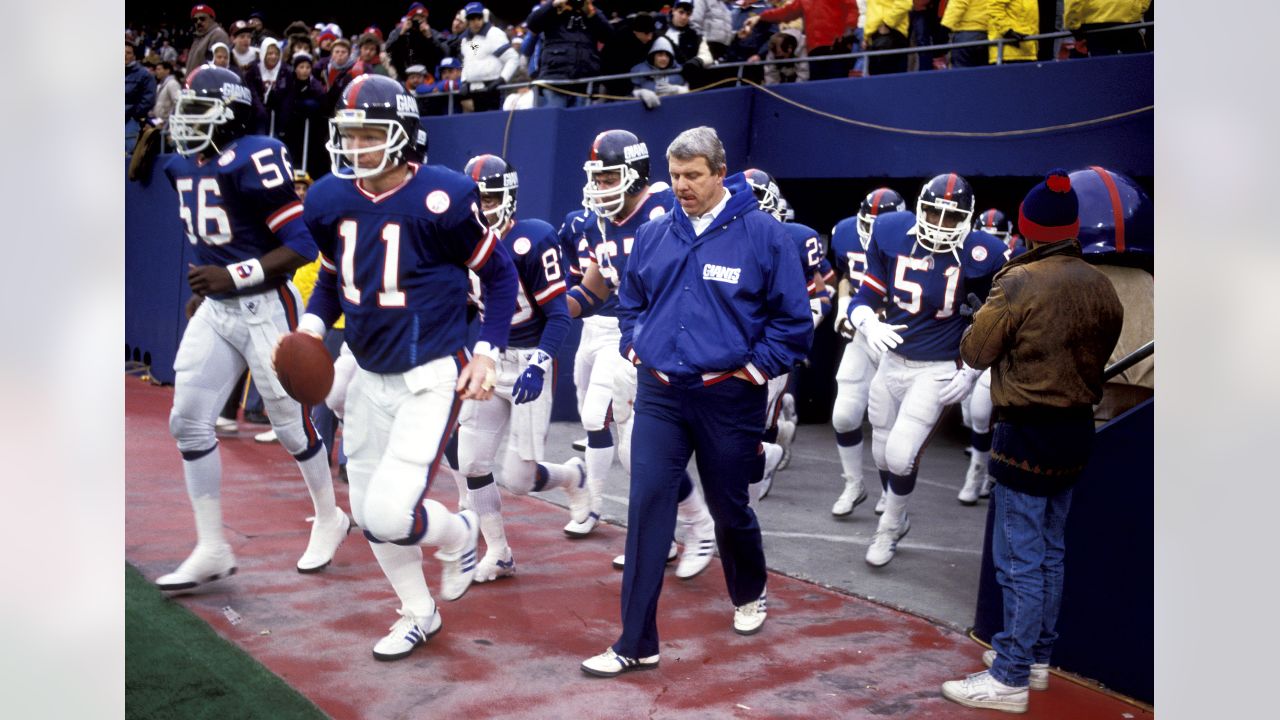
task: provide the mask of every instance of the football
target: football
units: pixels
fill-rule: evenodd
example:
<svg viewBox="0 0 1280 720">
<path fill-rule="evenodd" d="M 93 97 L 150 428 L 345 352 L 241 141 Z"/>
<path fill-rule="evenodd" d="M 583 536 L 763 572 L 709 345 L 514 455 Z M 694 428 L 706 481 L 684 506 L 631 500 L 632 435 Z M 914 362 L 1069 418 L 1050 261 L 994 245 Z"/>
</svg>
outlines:
<svg viewBox="0 0 1280 720">
<path fill-rule="evenodd" d="M 321 340 L 307 333 L 292 332 L 281 339 L 275 354 L 275 366 L 278 378 L 285 391 L 296 400 L 306 405 L 317 405 L 323 402 L 332 386 L 334 378 L 333 361 Z"/>
</svg>

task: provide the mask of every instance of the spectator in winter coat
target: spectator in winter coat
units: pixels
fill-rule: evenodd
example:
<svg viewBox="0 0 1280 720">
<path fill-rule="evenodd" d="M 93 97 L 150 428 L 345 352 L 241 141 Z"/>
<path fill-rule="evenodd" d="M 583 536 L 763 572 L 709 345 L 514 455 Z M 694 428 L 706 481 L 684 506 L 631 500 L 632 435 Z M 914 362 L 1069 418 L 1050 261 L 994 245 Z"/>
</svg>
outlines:
<svg viewBox="0 0 1280 720">
<path fill-rule="evenodd" d="M 382 43 L 373 33 L 365 33 L 359 39 L 358 45 L 359 51 L 358 62 L 363 73 L 384 75 L 390 77 L 391 73 L 382 61 Z"/>
<path fill-rule="evenodd" d="M 244 68 L 259 62 L 258 49 L 252 45 L 252 30 L 243 20 L 233 23 L 231 36 L 232 40 L 232 59 L 236 66 Z"/>
<path fill-rule="evenodd" d="M 215 43 L 229 43 L 229 38 L 225 30 L 218 24 L 213 10 L 209 5 L 199 4 L 193 7 L 190 14 L 193 24 L 193 40 L 188 53 L 185 70 L 188 76 L 193 70 L 206 62 L 212 47 Z"/>
<path fill-rule="evenodd" d="M 537 78 L 546 80 L 582 78 L 601 74 L 601 58 L 596 46 L 610 37 L 611 29 L 603 14 L 588 0 L 572 4 L 565 0 L 554 0 L 543 3 L 532 10 L 526 22 L 531 32 L 541 34 L 541 47 L 537 69 Z M 578 97 L 540 88 L 541 104 L 545 106 L 568 107 L 575 105 Z M 581 85 L 564 85 L 559 87 L 574 92 L 584 92 L 585 87 Z"/>
<path fill-rule="evenodd" d="M 1142 52 L 1146 51 L 1147 47 L 1143 31 L 1138 29 L 1093 34 L 1086 36 L 1087 32 L 1125 24 L 1142 22 L 1152 0 L 1065 0 L 1063 7 L 1063 27 L 1075 34 L 1077 52 L 1072 56 L 1094 56 Z"/>
<path fill-rule="evenodd" d="M 638 13 L 614 24 L 614 30 L 606 42 L 601 54 L 602 71 L 604 75 L 623 74 L 628 73 L 632 67 L 647 60 L 649 48 L 655 37 L 656 25 L 653 16 L 646 13 Z M 626 96 L 631 94 L 632 87 L 629 79 L 606 81 L 604 93 L 617 96 Z"/>
<path fill-rule="evenodd" d="M 827 55 L 848 53 L 851 49 L 850 40 L 846 40 L 846 35 L 851 35 L 857 24 L 858 8 L 854 0 L 791 0 L 785 5 L 764 11 L 759 15 L 746 21 L 750 26 L 758 22 L 784 22 L 803 17 L 807 56 L 811 58 Z M 852 65 L 852 59 L 824 62 L 811 62 L 811 79 L 821 79 L 847 77 Z"/>
<path fill-rule="evenodd" d="M 941 21 L 942 25 L 951 32 L 950 41 L 956 43 L 987 40 L 989 19 L 989 0 L 950 0 Z M 950 67 L 976 67 L 988 65 L 988 47 L 982 46 L 952 49 L 950 53 Z"/>
<path fill-rule="evenodd" d="M 181 86 L 174 74 L 174 64 L 168 61 L 163 61 L 156 66 L 154 70 L 157 87 L 155 104 L 151 112 L 151 116 L 162 123 L 166 122 L 176 105 Z"/>
<path fill-rule="evenodd" d="M 727 0 L 694 0 L 690 24 L 703 37 L 714 59 L 720 60 L 734 39 L 734 30 L 732 24 L 732 14 Z"/>
<path fill-rule="evenodd" d="M 428 22 L 429 12 L 422 3 L 415 2 L 400 23 L 391 31 L 386 43 L 386 50 L 390 55 L 393 65 L 399 73 L 403 73 L 406 68 L 412 65 L 422 65 L 427 68 L 435 68 L 450 51 L 442 34 L 435 31 Z"/>
<path fill-rule="evenodd" d="M 326 88 L 328 98 L 326 116 L 331 116 L 341 101 L 342 94 L 350 83 L 363 72 L 363 68 L 352 55 L 350 42 L 344 38 L 339 38 L 333 42 L 330 48 L 330 56 L 318 62 L 314 71 Z"/>
<path fill-rule="evenodd" d="M 271 94 L 278 86 L 281 76 L 288 73 L 287 69 L 282 73 L 282 68 L 287 68 L 282 58 L 279 42 L 273 38 L 267 37 L 261 42 L 260 53 L 262 58 L 259 68 L 261 83 L 261 92 L 265 104 L 270 105 Z"/>
<path fill-rule="evenodd" d="M 495 27 L 486 20 L 486 10 L 480 2 L 470 2 L 464 8 L 468 29 L 462 34 L 461 55 L 463 63 L 462 80 L 464 87 L 471 95 L 475 111 L 495 110 L 500 108 L 497 86 L 510 81 L 519 66 L 518 54 L 509 42 L 505 32 Z"/>
<path fill-rule="evenodd" d="M 1037 0 L 990 0 L 988 4 L 989 10 L 989 20 L 987 37 L 992 40 L 1000 38 L 1021 41 L 1004 44 L 1002 62 L 1006 63 L 1035 61 L 1037 57 L 1037 43 L 1033 41 L 1022 41 L 1023 37 L 1037 34 L 1039 30 L 1039 9 Z M 989 48 L 989 61 L 994 64 L 997 60 L 999 50 L 995 45 Z"/>
<path fill-rule="evenodd" d="M 703 66 L 712 64 L 713 58 L 710 49 L 697 30 L 692 27 L 691 20 L 694 5 L 692 0 L 677 0 L 671 11 L 670 21 L 664 35 L 671 43 L 674 48 L 676 62 L 683 65 L 697 57 Z"/>
<path fill-rule="evenodd" d="M 908 46 L 907 34 L 909 26 L 909 14 L 912 8 L 912 0 L 867 0 L 867 15 L 864 25 L 863 48 L 873 50 L 882 50 L 904 48 Z M 868 59 L 868 74 L 877 75 L 906 72 L 908 59 L 906 54 L 899 55 L 877 56 Z"/>
<path fill-rule="evenodd" d="M 292 72 L 285 77 L 279 88 L 273 95 L 274 104 L 277 110 L 275 127 L 276 133 L 288 147 L 296 165 L 313 172 L 320 168 L 327 167 L 327 153 L 323 147 L 327 139 L 327 96 L 323 84 L 313 73 L 313 60 L 308 53 L 298 53 L 292 60 Z"/>
<path fill-rule="evenodd" d="M 211 48 L 211 63 L 216 66 L 227 69 L 231 69 L 229 46 L 225 43 L 220 42 L 214 44 Z"/>
<path fill-rule="evenodd" d="M 445 57 L 436 71 L 437 81 L 427 87 L 427 95 L 418 97 L 419 110 L 421 115 L 448 115 L 451 99 L 453 104 L 453 112 L 459 112 L 461 108 L 461 96 L 457 94 L 462 88 L 461 77 L 462 65 L 460 59 L 453 57 Z M 447 94 L 452 90 L 455 94 L 451 96 Z"/>
<path fill-rule="evenodd" d="M 770 39 L 769 50 L 765 60 L 777 60 L 804 57 L 806 54 L 803 35 L 793 30 L 781 30 Z M 808 63 L 793 63 L 778 65 L 764 65 L 764 85 L 806 81 L 810 79 Z"/>
<path fill-rule="evenodd" d="M 145 121 L 156 100 L 156 82 L 152 74 L 137 61 L 135 56 L 136 50 L 133 44 L 125 42 L 125 110 L 126 152 L 131 152 L 139 130 L 139 124 Z"/>
<path fill-rule="evenodd" d="M 645 94 L 636 94 L 646 90 L 658 96 L 677 94 L 688 92 L 688 85 L 678 73 L 667 75 L 654 75 L 632 78 L 633 94 L 640 98 L 650 108 L 654 107 Z M 647 60 L 632 67 L 629 72 L 633 73 L 680 69 L 680 65 L 675 59 L 675 52 L 671 42 L 664 35 L 655 39 L 650 48 Z"/>
</svg>

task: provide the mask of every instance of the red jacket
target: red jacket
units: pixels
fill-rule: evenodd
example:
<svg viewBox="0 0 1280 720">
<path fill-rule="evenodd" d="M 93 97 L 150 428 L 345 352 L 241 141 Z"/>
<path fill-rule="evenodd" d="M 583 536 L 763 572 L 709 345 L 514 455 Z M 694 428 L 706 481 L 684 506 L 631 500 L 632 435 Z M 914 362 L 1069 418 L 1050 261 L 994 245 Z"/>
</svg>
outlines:
<svg viewBox="0 0 1280 720">
<path fill-rule="evenodd" d="M 845 34 L 846 29 L 857 27 L 858 9 L 856 0 L 791 0 L 785 5 L 762 12 L 759 16 L 761 20 L 772 23 L 787 22 L 803 16 L 806 47 L 811 53 L 814 49 L 831 46 Z"/>
</svg>

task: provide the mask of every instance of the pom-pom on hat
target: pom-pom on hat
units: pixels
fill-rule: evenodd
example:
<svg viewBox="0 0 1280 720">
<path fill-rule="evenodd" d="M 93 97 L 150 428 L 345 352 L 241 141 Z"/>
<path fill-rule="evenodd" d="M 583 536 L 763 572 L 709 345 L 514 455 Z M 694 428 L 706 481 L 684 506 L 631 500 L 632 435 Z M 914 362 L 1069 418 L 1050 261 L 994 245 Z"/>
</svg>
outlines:
<svg viewBox="0 0 1280 720">
<path fill-rule="evenodd" d="M 1040 243 L 1049 243 L 1079 237 L 1079 211 L 1078 200 L 1067 172 L 1060 168 L 1049 171 L 1044 182 L 1038 184 L 1028 193 L 1020 207 L 1018 227 L 1022 235 L 1028 240 Z"/>
</svg>

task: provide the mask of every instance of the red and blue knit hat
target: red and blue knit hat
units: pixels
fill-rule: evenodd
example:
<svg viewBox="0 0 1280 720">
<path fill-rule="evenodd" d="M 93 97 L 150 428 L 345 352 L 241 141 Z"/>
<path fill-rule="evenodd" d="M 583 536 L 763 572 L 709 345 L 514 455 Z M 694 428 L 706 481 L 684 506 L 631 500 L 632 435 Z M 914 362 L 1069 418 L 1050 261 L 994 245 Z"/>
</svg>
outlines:
<svg viewBox="0 0 1280 720">
<path fill-rule="evenodd" d="M 1067 172 L 1060 168 L 1049 171 L 1044 182 L 1038 184 L 1028 193 L 1020 207 L 1018 229 L 1027 240 L 1040 243 L 1051 243 L 1078 237 L 1079 229 L 1079 209 L 1078 200 Z"/>
</svg>

